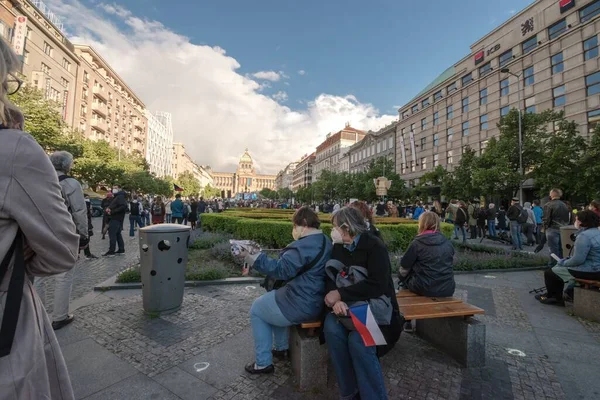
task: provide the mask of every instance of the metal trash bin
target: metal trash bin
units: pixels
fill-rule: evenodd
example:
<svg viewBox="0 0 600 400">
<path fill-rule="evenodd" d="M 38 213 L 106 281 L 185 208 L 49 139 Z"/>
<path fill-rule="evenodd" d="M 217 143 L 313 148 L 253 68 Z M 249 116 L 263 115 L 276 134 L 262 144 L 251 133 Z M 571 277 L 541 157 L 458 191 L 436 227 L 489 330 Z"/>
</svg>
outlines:
<svg viewBox="0 0 600 400">
<path fill-rule="evenodd" d="M 178 224 L 158 224 L 145 227 L 140 229 L 139 241 L 140 253 L 140 269 L 142 285 L 143 305 L 144 311 L 150 313 L 160 313 L 167 314 L 177 311 L 182 305 L 185 281 L 185 272 L 188 256 L 188 244 L 191 227 Z"/>
<path fill-rule="evenodd" d="M 578 230 L 575 226 L 571 225 L 565 226 L 560 227 L 561 247 L 562 245 L 563 258 L 573 255 L 573 251 L 575 239 L 575 235 Z"/>
</svg>

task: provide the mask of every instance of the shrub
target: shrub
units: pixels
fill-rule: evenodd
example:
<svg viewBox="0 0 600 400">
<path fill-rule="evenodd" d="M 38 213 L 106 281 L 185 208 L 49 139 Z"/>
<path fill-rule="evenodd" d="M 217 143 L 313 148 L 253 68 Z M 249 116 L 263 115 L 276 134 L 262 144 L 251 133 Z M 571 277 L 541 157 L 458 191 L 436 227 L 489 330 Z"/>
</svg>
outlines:
<svg viewBox="0 0 600 400">
<path fill-rule="evenodd" d="M 117 283 L 134 283 L 141 282 L 140 266 L 136 265 L 125 270 L 119 273 L 116 280 Z"/>
<path fill-rule="evenodd" d="M 226 242 L 230 239 L 230 236 L 219 233 L 204 232 L 199 235 L 195 241 L 189 246 L 189 249 L 209 249 L 213 247 L 218 244 Z"/>
<path fill-rule="evenodd" d="M 222 242 L 214 245 L 210 250 L 210 254 L 212 258 L 233 264 L 237 264 L 241 265 L 240 259 L 233 256 L 231 252 L 231 245 L 226 242 Z"/>
</svg>

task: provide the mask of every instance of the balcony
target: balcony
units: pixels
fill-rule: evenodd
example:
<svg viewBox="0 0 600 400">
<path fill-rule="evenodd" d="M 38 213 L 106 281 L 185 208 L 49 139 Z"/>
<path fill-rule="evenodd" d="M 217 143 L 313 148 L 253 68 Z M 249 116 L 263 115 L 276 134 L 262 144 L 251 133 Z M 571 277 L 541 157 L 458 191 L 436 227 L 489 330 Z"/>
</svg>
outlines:
<svg viewBox="0 0 600 400">
<path fill-rule="evenodd" d="M 136 128 L 137 127 L 141 129 L 143 129 L 144 125 L 142 122 L 143 121 L 139 118 L 137 118 L 134 120 L 134 124 Z"/>
<path fill-rule="evenodd" d="M 98 97 L 103 98 L 101 99 L 107 100 L 107 92 L 105 88 L 103 87 L 98 86 L 94 86 L 93 89 L 93 93 Z"/>
<path fill-rule="evenodd" d="M 108 128 L 107 125 L 106 121 L 103 119 L 101 119 L 95 118 L 91 120 L 91 126 L 96 129 L 103 132 L 106 132 Z"/>
<path fill-rule="evenodd" d="M 107 109 L 106 104 L 98 102 L 94 102 L 93 104 L 92 102 L 92 110 L 97 113 L 102 115 L 105 116 L 107 115 Z"/>
</svg>

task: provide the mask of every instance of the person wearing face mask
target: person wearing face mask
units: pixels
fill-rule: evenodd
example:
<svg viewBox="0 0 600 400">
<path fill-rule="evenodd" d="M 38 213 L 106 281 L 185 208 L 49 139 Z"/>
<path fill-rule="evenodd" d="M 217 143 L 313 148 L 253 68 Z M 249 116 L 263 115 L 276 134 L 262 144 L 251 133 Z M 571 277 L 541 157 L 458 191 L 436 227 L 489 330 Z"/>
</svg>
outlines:
<svg viewBox="0 0 600 400">
<path fill-rule="evenodd" d="M 286 283 L 269 291 L 254 301 L 250 311 L 250 315 L 255 347 L 255 361 L 245 366 L 245 371 L 251 374 L 265 374 L 274 372 L 273 357 L 285 358 L 288 351 L 289 326 L 317 320 L 323 311 L 323 299 L 325 295 L 325 263 L 329 260 L 332 246 L 330 241 L 319 228 L 321 224 L 316 213 L 308 207 L 302 207 L 296 211 L 292 219 L 293 225 L 292 235 L 295 240 L 282 250 L 278 259 L 273 259 L 263 252 L 252 254 L 245 249 L 240 255 L 249 267 L 269 277 Z"/>
<path fill-rule="evenodd" d="M 327 279 L 325 303 L 332 311 L 325 316 L 323 336 L 328 348 L 328 353 L 335 371 L 341 399 L 388 399 L 379 358 L 391 350 L 400 337 L 404 320 L 399 312 L 392 277 L 390 258 L 385 244 L 378 238 L 369 232 L 363 215 L 354 207 L 344 207 L 333 215 L 331 236 L 334 244 L 331 259 L 327 267 L 328 273 L 331 266 L 335 266 L 338 271 L 334 279 Z M 349 315 L 349 305 L 367 301 L 371 309 L 387 344 L 382 346 L 366 346 L 360 334 L 345 322 Z M 360 271 L 364 278 L 360 279 L 353 271 Z"/>
<path fill-rule="evenodd" d="M 351 207 L 357 209 L 361 214 L 363 216 L 370 233 L 379 238 L 381 238 L 381 233 L 375 225 L 372 212 L 366 203 L 362 201 L 355 201 L 349 205 Z"/>
</svg>

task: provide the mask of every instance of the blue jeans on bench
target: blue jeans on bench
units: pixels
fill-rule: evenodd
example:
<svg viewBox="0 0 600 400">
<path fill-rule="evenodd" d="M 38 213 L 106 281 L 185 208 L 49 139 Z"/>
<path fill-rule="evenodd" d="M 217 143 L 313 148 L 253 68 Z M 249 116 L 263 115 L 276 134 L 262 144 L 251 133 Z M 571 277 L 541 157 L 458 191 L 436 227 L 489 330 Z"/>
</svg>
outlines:
<svg viewBox="0 0 600 400">
<path fill-rule="evenodd" d="M 329 353 L 336 374 L 341 399 L 353 400 L 359 392 L 361 399 L 387 399 L 387 393 L 380 363 L 377 354 L 376 347 L 366 347 L 358 331 L 349 331 L 340 323 L 334 314 L 328 313 L 324 325 L 324 334 Z"/>
<path fill-rule="evenodd" d="M 282 313 L 275 300 L 275 291 L 273 290 L 261 296 L 254 301 L 250 311 L 252 328 L 255 346 L 255 361 L 258 367 L 265 367 L 272 364 L 272 354 L 273 338 L 275 343 L 275 350 L 281 351 L 289 349 L 289 326 L 293 325 Z"/>
</svg>

